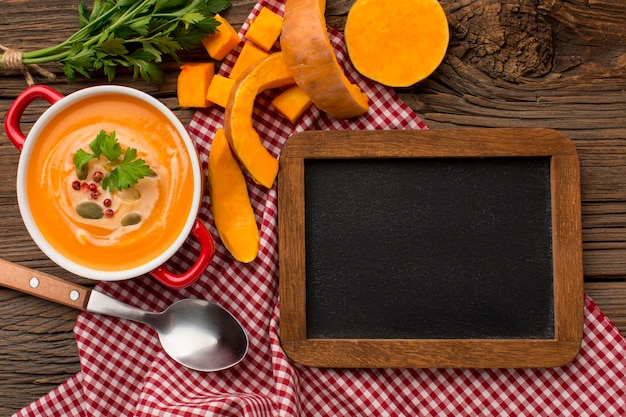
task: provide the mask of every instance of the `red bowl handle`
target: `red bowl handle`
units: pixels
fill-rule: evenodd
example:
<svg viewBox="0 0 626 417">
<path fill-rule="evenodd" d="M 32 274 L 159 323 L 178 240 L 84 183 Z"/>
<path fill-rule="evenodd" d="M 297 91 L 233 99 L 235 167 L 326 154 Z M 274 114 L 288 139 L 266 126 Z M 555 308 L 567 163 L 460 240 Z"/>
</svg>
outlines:
<svg viewBox="0 0 626 417">
<path fill-rule="evenodd" d="M 28 88 L 19 95 L 10 107 L 6 115 L 5 122 L 5 131 L 9 139 L 18 150 L 22 150 L 26 137 L 20 127 L 21 118 L 26 108 L 36 99 L 43 99 L 47 101 L 52 105 L 64 97 L 62 94 L 51 88 L 43 85 L 36 85 Z"/>
<path fill-rule="evenodd" d="M 171 288 L 178 289 L 183 288 L 193 283 L 206 269 L 213 257 L 214 253 L 214 242 L 209 232 L 204 224 L 197 218 L 192 229 L 192 235 L 197 239 L 201 246 L 201 250 L 195 263 L 190 269 L 180 274 L 174 274 L 162 265 L 151 271 L 150 275 L 163 284 Z"/>
</svg>

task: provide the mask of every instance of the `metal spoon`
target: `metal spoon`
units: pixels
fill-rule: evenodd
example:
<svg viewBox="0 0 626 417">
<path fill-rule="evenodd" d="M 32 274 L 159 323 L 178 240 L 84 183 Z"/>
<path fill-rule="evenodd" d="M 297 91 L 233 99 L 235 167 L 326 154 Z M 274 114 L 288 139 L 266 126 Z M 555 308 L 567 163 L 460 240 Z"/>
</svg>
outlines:
<svg viewBox="0 0 626 417">
<path fill-rule="evenodd" d="M 109 315 L 135 321 L 149 325 L 156 329 L 161 343 L 165 351 L 172 359 L 189 368 L 200 371 L 216 371 L 225 369 L 239 363 L 248 351 L 248 338 L 240 323 L 226 310 L 205 300 L 193 299 L 184 299 L 176 302 L 161 313 L 149 312 L 130 306 L 102 293 L 29 268 L 0 259 L 0 285 L 35 296 L 89 312 Z"/>
</svg>

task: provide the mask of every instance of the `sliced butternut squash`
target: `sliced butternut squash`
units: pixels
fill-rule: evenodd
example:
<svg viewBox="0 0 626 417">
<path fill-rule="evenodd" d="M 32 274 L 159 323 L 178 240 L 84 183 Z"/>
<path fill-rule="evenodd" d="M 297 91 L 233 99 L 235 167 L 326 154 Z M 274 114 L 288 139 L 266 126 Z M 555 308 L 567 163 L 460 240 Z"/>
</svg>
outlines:
<svg viewBox="0 0 626 417">
<path fill-rule="evenodd" d="M 345 36 L 348 52 L 355 69 L 366 77 L 392 87 L 407 87 L 425 79 L 436 70 L 444 58 L 449 42 L 449 32 L 447 19 L 444 11 L 438 0 L 357 0 L 349 10 L 345 27 Z"/>
<path fill-rule="evenodd" d="M 252 22 L 246 33 L 246 38 L 266 51 L 269 51 L 278 39 L 280 35 L 282 27 L 283 18 L 266 7 L 263 7 L 256 18 Z"/>
<path fill-rule="evenodd" d="M 292 72 L 297 84 L 304 90 L 318 108 L 336 118 L 342 119 L 355 117 L 368 112 L 368 97 L 359 87 L 348 80 L 337 60 L 328 36 L 324 14 L 326 0 L 286 0 L 280 44 L 286 62 Z"/>
<path fill-rule="evenodd" d="M 229 78 L 236 79 L 242 74 L 251 66 L 256 63 L 266 58 L 269 54 L 265 51 L 256 46 L 250 42 L 245 42 L 239 55 L 237 58 L 229 75 Z"/>
<path fill-rule="evenodd" d="M 238 163 L 232 154 L 226 137 L 222 129 L 218 129 L 214 137 L 208 159 L 208 185 L 211 204 L 211 209 L 219 235 L 226 248 L 238 261 L 246 263 L 254 260 L 258 256 L 259 242 L 259 232 L 255 216 L 250 201 L 245 178 Z"/>
<path fill-rule="evenodd" d="M 228 77 L 225 77 L 217 74 L 213 76 L 210 84 L 209 84 L 206 97 L 208 101 L 224 108 L 227 106 L 229 96 L 233 86 L 234 86 L 235 80 Z"/>
<path fill-rule="evenodd" d="M 289 120 L 292 124 L 296 124 L 303 114 L 312 104 L 311 100 L 301 87 L 294 85 L 283 92 L 273 99 L 271 103 L 277 110 Z"/>
<path fill-rule="evenodd" d="M 278 160 L 271 155 L 263 145 L 259 135 L 253 127 L 252 114 L 256 97 L 260 93 L 265 90 L 293 85 L 295 81 L 283 57 L 282 52 L 276 52 L 249 68 L 236 82 L 230 94 L 224 117 L 224 129 L 232 150 L 241 163 L 255 181 L 268 188 L 272 187 L 278 171 Z"/>
<path fill-rule="evenodd" d="M 228 21 L 218 14 L 216 14 L 215 19 L 220 23 L 215 33 L 207 35 L 201 42 L 209 55 L 216 60 L 221 60 L 238 45 L 241 41 L 237 32 Z"/>
<path fill-rule="evenodd" d="M 181 66 L 181 71 L 177 80 L 177 95 L 180 107 L 207 107 L 212 104 L 206 98 L 208 87 L 214 75 L 214 63 L 205 62 L 196 62 L 194 63 L 187 63 Z"/>
</svg>

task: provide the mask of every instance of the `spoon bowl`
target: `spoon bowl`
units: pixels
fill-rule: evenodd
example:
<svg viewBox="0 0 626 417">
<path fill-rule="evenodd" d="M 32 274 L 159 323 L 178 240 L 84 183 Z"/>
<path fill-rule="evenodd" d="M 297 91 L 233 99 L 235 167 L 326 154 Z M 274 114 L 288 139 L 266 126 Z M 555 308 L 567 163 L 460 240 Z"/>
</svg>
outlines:
<svg viewBox="0 0 626 417">
<path fill-rule="evenodd" d="M 163 349 L 171 358 L 184 366 L 194 370 L 207 372 L 223 370 L 239 363 L 245 356 L 248 350 L 248 338 L 241 324 L 232 314 L 220 306 L 206 300 L 194 299 L 185 299 L 177 301 L 161 312 L 146 311 L 124 303 L 100 292 L 0 259 L 0 285 L 92 313 L 103 314 L 131 320 L 148 325 L 156 329 Z"/>
<path fill-rule="evenodd" d="M 203 371 L 216 371 L 224 369 L 238 363 L 244 358 L 247 351 L 248 343 L 246 335 L 239 323 L 229 312 L 222 308 L 205 300 L 193 299 L 184 299 L 174 303 L 160 314 L 154 316 L 152 327 L 157 329 L 160 341 L 165 351 L 183 365 L 192 369 Z"/>
</svg>

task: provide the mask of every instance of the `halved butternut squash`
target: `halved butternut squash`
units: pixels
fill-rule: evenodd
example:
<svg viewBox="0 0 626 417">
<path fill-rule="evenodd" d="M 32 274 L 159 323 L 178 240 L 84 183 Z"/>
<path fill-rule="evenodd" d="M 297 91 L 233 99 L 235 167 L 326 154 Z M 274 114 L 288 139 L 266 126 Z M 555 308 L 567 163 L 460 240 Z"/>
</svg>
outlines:
<svg viewBox="0 0 626 417">
<path fill-rule="evenodd" d="M 226 248 L 238 261 L 247 263 L 253 261 L 258 255 L 260 238 L 256 219 L 250 201 L 245 178 L 238 163 L 232 154 L 226 137 L 222 129 L 218 129 L 214 137 L 208 160 L 208 185 L 211 204 L 211 209 L 219 235 Z"/>
<path fill-rule="evenodd" d="M 306 93 L 317 107 L 333 117 L 341 119 L 356 117 L 368 112 L 368 97 L 359 87 L 348 80 L 338 62 L 329 39 L 324 15 L 326 0 L 286 0 L 280 44 L 286 62 L 293 75 L 296 82 Z"/>
<path fill-rule="evenodd" d="M 405 87 L 410 86 L 426 78 L 435 71 L 445 56 L 449 41 L 449 30 L 445 12 L 438 0 L 357 0 L 352 6 L 348 14 L 344 31 L 347 49 L 353 65 L 363 75 L 390 87 Z"/>
<path fill-rule="evenodd" d="M 295 83 L 293 76 L 283 57 L 283 52 L 276 52 L 253 65 L 243 74 L 238 78 L 230 93 L 224 116 L 224 129 L 232 150 L 247 171 L 256 182 L 268 188 L 272 187 L 278 171 L 278 160 L 271 155 L 263 145 L 259 135 L 253 127 L 252 114 L 256 96 L 264 90 L 292 85 Z"/>
</svg>

